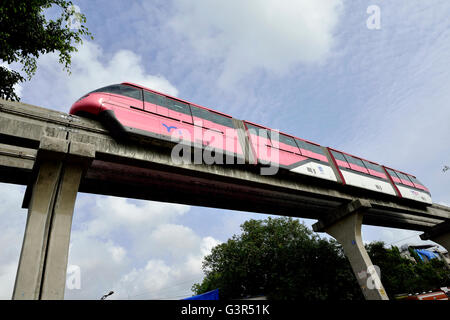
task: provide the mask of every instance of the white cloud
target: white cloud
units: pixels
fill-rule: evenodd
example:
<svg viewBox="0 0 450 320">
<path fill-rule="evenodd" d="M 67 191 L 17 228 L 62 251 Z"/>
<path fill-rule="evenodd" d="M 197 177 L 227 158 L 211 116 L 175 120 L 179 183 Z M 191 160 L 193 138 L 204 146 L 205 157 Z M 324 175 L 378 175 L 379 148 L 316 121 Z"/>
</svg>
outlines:
<svg viewBox="0 0 450 320">
<path fill-rule="evenodd" d="M 23 187 L 7 184 L 0 184 L 0 248 L 0 299 L 11 299 L 15 277 L 17 270 L 25 227 L 26 219 L 26 210 L 21 209 L 22 199 L 24 191 Z"/>
<path fill-rule="evenodd" d="M 173 221 L 184 214 L 189 210 L 190 206 L 150 201 L 136 201 L 115 197 L 98 197 L 94 203 L 95 209 L 91 208 L 92 218 L 87 226 L 86 231 L 90 236 L 107 236 L 120 229 L 126 232 L 131 232 L 135 234 L 140 234 L 139 231 L 147 233 L 161 225 L 169 223 Z"/>
<path fill-rule="evenodd" d="M 196 249 L 198 250 L 200 239 L 193 231 L 193 230 L 187 227 L 182 225 L 170 224 L 165 224 L 163 225 L 159 225 L 157 229 L 153 231 L 148 240 L 148 243 L 151 243 L 154 248 L 159 251 L 164 251 L 171 254 L 175 256 L 184 254 L 187 252 L 191 252 Z"/>
<path fill-rule="evenodd" d="M 176 12 L 168 24 L 177 32 L 185 36 L 199 53 L 223 63 L 223 72 L 219 81 L 222 85 L 231 83 L 252 71 L 260 68 L 264 70 L 279 73 L 284 73 L 297 63 L 320 63 L 328 57 L 333 46 L 333 32 L 338 22 L 342 7 L 342 0 L 324 0 L 320 1 L 298 0 L 290 0 L 280 1 L 276 0 L 220 1 L 205 0 L 201 1 L 175 0 Z"/>
<path fill-rule="evenodd" d="M 176 96 L 179 92 L 167 79 L 160 75 L 154 75 L 147 73 L 141 56 L 128 49 L 115 52 L 109 59 L 100 46 L 90 41 L 85 41 L 72 56 L 71 74 L 66 73 L 58 62 L 57 54 L 47 54 L 39 58 L 36 76 L 28 83 L 23 91 L 25 98 L 34 104 L 66 111 L 70 108 L 71 104 L 84 94 L 100 87 L 121 82 L 132 82 L 172 95 Z"/>
<path fill-rule="evenodd" d="M 178 219 L 191 210 L 189 206 L 148 201 L 142 201 L 111 197 L 83 195 L 77 202 L 71 241 L 69 264 L 79 266 L 81 271 L 81 290 L 66 290 L 66 299 L 97 299 L 110 290 L 116 292 L 110 299 L 153 299 L 168 298 L 191 295 L 190 289 L 193 283 L 201 281 L 203 276 L 201 265 L 204 256 L 209 253 L 212 247 L 219 242 L 210 236 L 202 238 L 188 227 L 177 223 Z"/>
<path fill-rule="evenodd" d="M 163 260 L 159 259 L 148 260 L 144 268 L 134 268 L 120 279 L 116 284 L 114 289 L 119 293 L 113 298 L 118 299 L 124 299 L 128 298 L 135 299 L 180 299 L 192 295 L 191 290 L 192 284 L 201 281 L 203 277 L 202 269 L 201 269 L 204 256 L 210 253 L 211 249 L 221 242 L 211 237 L 206 237 L 198 241 L 199 246 L 192 248 L 184 254 L 184 262 L 170 265 Z"/>
</svg>

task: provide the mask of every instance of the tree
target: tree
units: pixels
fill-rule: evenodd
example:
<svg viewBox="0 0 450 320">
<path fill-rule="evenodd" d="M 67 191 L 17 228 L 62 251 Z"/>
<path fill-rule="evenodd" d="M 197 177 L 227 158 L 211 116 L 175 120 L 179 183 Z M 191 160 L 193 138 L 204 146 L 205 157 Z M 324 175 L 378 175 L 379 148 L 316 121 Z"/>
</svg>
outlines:
<svg viewBox="0 0 450 320">
<path fill-rule="evenodd" d="M 435 259 L 428 262 L 422 262 L 417 256 L 415 263 L 401 256 L 398 248 L 394 246 L 390 248 L 386 248 L 383 242 L 374 242 L 366 245 L 367 251 L 374 265 L 379 265 L 381 272 L 381 280 L 386 291 L 392 300 L 395 294 L 420 292 L 432 290 L 441 287 L 450 285 L 450 272 L 443 261 Z M 414 252 L 411 253 L 416 256 Z"/>
<path fill-rule="evenodd" d="M 36 60 L 42 54 L 53 52 L 59 52 L 59 60 L 65 70 L 70 72 L 71 54 L 77 51 L 75 45 L 82 42 L 82 36 L 92 36 L 84 24 L 86 20 L 84 15 L 76 11 L 71 1 L 59 0 L 9 0 L 0 2 L 0 60 L 8 64 L 17 63 L 22 64 L 22 69 L 29 81 L 35 73 L 37 67 Z M 0 98 L 15 100 L 20 99 L 14 91 L 14 85 L 25 80 L 24 76 L 18 72 L 10 70 L 4 66 L 0 66 Z M 43 12 L 51 8 L 60 10 L 60 15 L 55 19 L 47 20 Z M 77 29 L 71 29 L 70 23 L 75 16 L 77 23 Z"/>
<path fill-rule="evenodd" d="M 193 291 L 198 294 L 219 288 L 221 298 L 227 299 L 258 295 L 266 295 L 271 299 L 329 300 L 364 299 L 359 286 L 341 247 L 336 241 L 321 239 L 305 226 L 292 218 L 269 218 L 265 220 L 250 220 L 241 225 L 242 235 L 234 236 L 226 242 L 215 247 L 209 255 L 204 258 L 203 269 L 206 275 L 203 281 L 193 286 Z"/>
</svg>

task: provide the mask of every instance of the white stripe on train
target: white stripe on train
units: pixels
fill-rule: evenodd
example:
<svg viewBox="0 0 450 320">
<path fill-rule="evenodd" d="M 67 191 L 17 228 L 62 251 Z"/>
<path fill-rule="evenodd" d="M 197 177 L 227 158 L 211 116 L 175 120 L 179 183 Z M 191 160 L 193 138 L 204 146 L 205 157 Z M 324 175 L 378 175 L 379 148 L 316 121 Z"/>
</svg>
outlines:
<svg viewBox="0 0 450 320">
<path fill-rule="evenodd" d="M 396 184 L 396 186 L 399 190 L 400 194 L 401 192 L 402 197 L 430 204 L 432 204 L 432 200 L 429 194 L 425 192 L 418 190 L 410 188 L 409 188 Z"/>
<path fill-rule="evenodd" d="M 345 180 L 346 184 L 367 189 L 392 195 L 396 196 L 397 195 L 394 189 L 391 184 L 387 181 L 379 180 L 381 179 L 372 178 L 366 175 L 351 172 L 343 170 L 340 170 Z"/>
<path fill-rule="evenodd" d="M 304 174 L 316 177 L 333 181 L 337 182 L 338 181 L 334 173 L 332 168 L 328 165 L 320 164 L 312 161 L 307 163 L 306 163 L 295 168 L 290 170 L 290 171 L 302 174 Z"/>
</svg>

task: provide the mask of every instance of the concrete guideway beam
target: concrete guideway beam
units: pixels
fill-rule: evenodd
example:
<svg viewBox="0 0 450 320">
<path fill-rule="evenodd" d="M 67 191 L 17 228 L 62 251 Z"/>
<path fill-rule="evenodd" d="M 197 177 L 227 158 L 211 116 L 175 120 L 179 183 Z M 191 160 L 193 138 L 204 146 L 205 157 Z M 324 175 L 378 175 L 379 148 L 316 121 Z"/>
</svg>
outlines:
<svg viewBox="0 0 450 320">
<path fill-rule="evenodd" d="M 94 146 L 68 140 L 48 137 L 43 137 L 40 144 L 33 170 L 34 178 L 29 185 L 25 194 L 23 206 L 29 208 L 22 247 L 12 299 L 36 300 L 41 299 L 64 299 L 64 293 L 70 235 L 74 206 L 81 178 L 95 156 Z"/>
<path fill-rule="evenodd" d="M 106 162 L 109 168 L 103 178 L 94 163 L 87 174 L 92 178 L 84 179 L 80 187 L 81 192 L 98 193 L 98 186 L 103 184 L 102 194 L 131 197 L 140 191 L 140 185 L 134 185 L 133 192 L 129 192 L 129 184 L 124 185 L 121 177 L 113 182 L 111 174 L 120 174 L 121 165 L 130 166 L 134 169 L 151 168 L 168 175 L 171 180 L 178 173 L 183 176 L 183 182 L 189 177 L 201 177 L 210 182 L 209 190 L 217 190 L 221 188 L 233 189 L 233 199 L 239 191 L 242 185 L 251 185 L 253 189 L 246 194 L 254 193 L 255 188 L 265 191 L 275 191 L 281 196 L 264 206 L 264 211 L 256 212 L 276 212 L 286 196 L 290 197 L 297 204 L 285 209 L 286 215 L 296 209 L 306 218 L 319 219 L 328 208 L 334 211 L 337 205 L 349 202 L 356 198 L 369 200 L 373 208 L 365 216 L 364 223 L 377 226 L 395 227 L 404 229 L 425 231 L 434 225 L 450 219 L 450 208 L 438 205 L 426 206 L 382 194 L 372 193 L 356 188 L 349 188 L 337 184 L 307 179 L 299 179 L 291 174 L 270 176 L 262 176 L 251 166 L 226 166 L 216 165 L 174 164 L 167 149 L 167 145 L 163 148 L 159 140 L 153 139 L 139 139 L 123 143 L 113 139 L 103 125 L 97 121 L 71 115 L 61 112 L 27 104 L 0 99 L 0 143 L 7 144 L 6 153 L 2 153 L 0 148 L 0 180 L 10 183 L 27 184 L 32 157 L 20 162 L 17 157 L 18 151 L 14 147 L 37 149 L 43 136 L 50 136 L 66 140 L 69 133 L 72 142 L 76 141 L 96 145 L 96 162 L 101 161 Z M 251 211 L 248 199 L 232 206 L 227 205 L 235 201 L 225 201 L 224 209 Z M 203 190 L 185 198 L 196 200 L 194 205 L 201 205 L 211 206 L 203 196 Z M 166 192 L 159 192 L 159 199 L 152 196 L 141 196 L 142 199 L 161 201 L 168 201 Z M 317 203 L 324 208 L 318 211 L 311 210 Z M 264 196 L 259 196 L 258 203 L 266 200 Z M 247 157 L 247 162 L 252 162 L 250 153 Z M 173 202 L 180 203 L 177 197 Z M 192 202 L 183 200 L 186 205 Z"/>
<path fill-rule="evenodd" d="M 357 199 L 346 205 L 339 208 L 336 213 L 320 221 L 313 225 L 313 230 L 317 232 L 326 232 L 337 240 L 342 246 L 360 286 L 366 300 L 389 300 L 387 295 L 381 282 L 380 276 L 371 261 L 366 251 L 362 240 L 361 231 L 364 211 L 371 208 L 370 202 Z"/>
<path fill-rule="evenodd" d="M 446 221 L 435 226 L 420 236 L 422 240 L 430 240 L 437 243 L 441 245 L 450 253 L 450 221 Z"/>
</svg>

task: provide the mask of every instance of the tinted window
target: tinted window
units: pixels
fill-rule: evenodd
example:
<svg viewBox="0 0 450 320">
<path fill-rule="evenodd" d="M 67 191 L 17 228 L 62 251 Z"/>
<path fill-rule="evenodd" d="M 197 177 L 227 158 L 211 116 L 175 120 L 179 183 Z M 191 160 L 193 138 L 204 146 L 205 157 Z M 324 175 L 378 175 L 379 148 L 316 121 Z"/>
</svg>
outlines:
<svg viewBox="0 0 450 320">
<path fill-rule="evenodd" d="M 196 107 L 191 105 L 191 109 L 192 113 L 193 116 L 207 120 L 218 124 L 234 128 L 234 126 L 231 118 L 228 117 L 202 108 Z"/>
<path fill-rule="evenodd" d="M 384 171 L 381 166 L 364 160 L 363 161 L 367 168 L 378 172 L 384 173 Z"/>
<path fill-rule="evenodd" d="M 167 101 L 167 105 L 166 105 L 169 109 L 182 113 L 186 114 L 191 115 L 189 105 L 180 101 L 178 101 L 173 99 L 167 98 L 166 103 Z"/>
<path fill-rule="evenodd" d="M 292 146 L 297 148 L 297 144 L 295 143 L 294 139 L 285 135 L 281 134 L 279 134 L 279 142 L 288 145 Z"/>
<path fill-rule="evenodd" d="M 344 155 L 348 162 L 353 164 L 356 165 L 361 166 L 359 167 L 365 168 L 364 164 L 361 160 L 351 156 L 347 155 L 344 154 Z"/>
<path fill-rule="evenodd" d="M 121 84 L 121 90 L 120 94 L 122 95 L 142 101 L 142 90 L 134 87 L 128 86 L 122 86 Z"/>
<path fill-rule="evenodd" d="M 347 161 L 342 153 L 333 151 L 332 149 L 331 152 L 335 159 L 345 162 L 347 162 Z"/>
<path fill-rule="evenodd" d="M 246 123 L 246 125 L 250 131 L 251 133 L 256 134 L 264 138 L 270 139 L 269 131 L 263 128 L 257 126 L 251 125 L 253 124 Z"/>
<path fill-rule="evenodd" d="M 142 100 L 142 90 L 138 88 L 125 85 L 117 84 L 118 85 L 113 85 L 101 88 L 91 92 L 103 92 L 108 93 L 117 94 L 125 96 L 139 100 Z"/>
<path fill-rule="evenodd" d="M 163 96 L 147 91 L 144 90 L 144 101 L 150 103 L 161 106 L 166 106 L 166 98 Z"/>
<path fill-rule="evenodd" d="M 303 149 L 308 150 L 317 154 L 325 155 L 324 151 L 323 150 L 320 146 L 298 139 L 296 139 L 296 141 L 299 147 Z"/>
<path fill-rule="evenodd" d="M 397 174 L 400 178 L 401 179 L 407 181 L 405 182 L 410 182 L 409 178 L 406 175 L 399 172 L 397 172 Z"/>
<path fill-rule="evenodd" d="M 408 176 L 413 183 L 418 184 L 423 186 L 423 185 L 419 180 L 412 176 Z"/>
<path fill-rule="evenodd" d="M 118 84 L 114 85 L 112 85 L 100 88 L 93 91 L 90 93 L 99 92 L 112 93 L 116 93 L 120 92 L 120 85 Z"/>
<path fill-rule="evenodd" d="M 113 85 L 105 87 L 100 88 L 96 90 L 90 92 L 90 93 L 97 92 L 109 92 L 107 93 L 112 92 L 109 90 L 114 90 L 114 88 L 116 88 L 120 85 L 116 84 L 113 84 Z"/>
<path fill-rule="evenodd" d="M 397 179 L 399 178 L 395 172 L 396 171 L 394 171 L 390 169 L 386 169 L 389 174 L 392 178 L 397 178 Z"/>
</svg>

